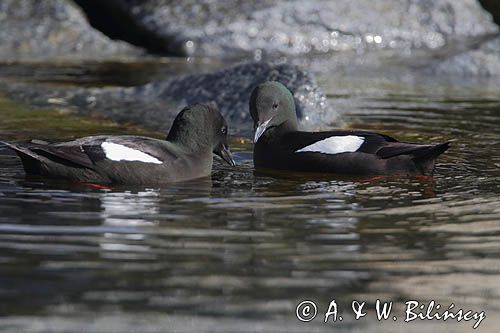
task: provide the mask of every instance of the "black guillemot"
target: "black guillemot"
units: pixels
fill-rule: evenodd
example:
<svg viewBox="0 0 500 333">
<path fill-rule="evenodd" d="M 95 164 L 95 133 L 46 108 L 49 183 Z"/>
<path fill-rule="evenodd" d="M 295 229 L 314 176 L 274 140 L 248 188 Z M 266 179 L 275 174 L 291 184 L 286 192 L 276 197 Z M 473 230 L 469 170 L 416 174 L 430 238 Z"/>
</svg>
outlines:
<svg viewBox="0 0 500 333">
<path fill-rule="evenodd" d="M 180 181 L 209 176 L 212 170 L 213 153 L 217 154 L 230 165 L 235 165 L 227 145 L 227 125 L 222 115 L 215 106 L 207 104 L 196 104 L 185 108 L 176 116 L 166 140 L 137 136 L 90 136 L 67 142 L 49 144 L 41 142 L 21 143 L 3 143 L 20 155 L 26 173 L 83 182 L 113 184 L 156 184 Z"/>
<path fill-rule="evenodd" d="M 436 157 L 449 148 L 449 142 L 437 144 L 423 144 L 400 142 L 389 136 L 366 131 L 348 130 L 340 130 L 320 132 L 309 132 L 299 131 L 294 98 L 291 92 L 282 84 L 278 82 L 266 82 L 256 87 L 251 94 L 250 103 L 250 111 L 254 124 L 254 164 L 256 169 L 273 169 L 325 173 L 372 175 L 433 175 Z"/>
</svg>

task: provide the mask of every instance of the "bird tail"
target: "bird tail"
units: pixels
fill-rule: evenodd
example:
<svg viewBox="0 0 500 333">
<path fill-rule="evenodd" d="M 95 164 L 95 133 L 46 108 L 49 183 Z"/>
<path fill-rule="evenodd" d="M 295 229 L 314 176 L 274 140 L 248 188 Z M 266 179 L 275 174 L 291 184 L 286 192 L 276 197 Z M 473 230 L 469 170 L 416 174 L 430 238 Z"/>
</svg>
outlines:
<svg viewBox="0 0 500 333">
<path fill-rule="evenodd" d="M 424 149 L 420 149 L 414 152 L 414 157 L 413 159 L 418 168 L 420 168 L 423 175 L 432 175 L 434 170 L 436 158 L 450 147 L 450 142 L 446 142 L 444 143 L 429 146 Z"/>
<path fill-rule="evenodd" d="M 25 168 L 26 173 L 35 174 L 40 174 L 40 169 L 41 163 L 39 155 L 30 150 L 29 147 L 26 147 L 20 144 L 8 143 L 9 142 L 0 141 L 0 144 L 2 144 L 16 152 L 20 158 L 23 164 L 24 170 Z"/>
<path fill-rule="evenodd" d="M 414 159 L 418 160 L 421 159 L 433 159 L 435 158 L 444 152 L 449 148 L 450 144 L 450 142 L 447 142 L 443 143 L 429 146 L 424 149 L 422 149 L 415 151 L 414 155 Z"/>
</svg>

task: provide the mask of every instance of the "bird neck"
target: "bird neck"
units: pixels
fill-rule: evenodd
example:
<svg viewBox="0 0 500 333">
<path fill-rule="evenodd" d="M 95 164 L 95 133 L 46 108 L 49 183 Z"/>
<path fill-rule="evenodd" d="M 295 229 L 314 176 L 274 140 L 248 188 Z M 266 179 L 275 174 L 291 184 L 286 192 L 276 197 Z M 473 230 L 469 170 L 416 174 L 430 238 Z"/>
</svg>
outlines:
<svg viewBox="0 0 500 333">
<path fill-rule="evenodd" d="M 278 126 L 281 132 L 285 132 L 296 131 L 298 130 L 298 125 L 297 118 L 296 117 L 292 117 L 288 118 Z"/>
<path fill-rule="evenodd" d="M 290 132 L 294 132 L 298 130 L 297 125 L 297 123 L 289 120 L 286 120 L 279 125 L 269 128 L 262 136 L 265 141 L 267 137 L 267 140 L 271 139 L 275 139 L 282 136 L 283 135 Z M 263 141 L 259 139 L 259 141 L 257 142 Z"/>
<path fill-rule="evenodd" d="M 172 134 L 172 130 L 167 137 L 166 140 L 175 144 L 187 151 L 192 152 L 207 150 L 211 150 L 212 148 L 211 140 L 209 140 L 203 132 L 196 132 L 180 130 L 173 133 Z"/>
</svg>

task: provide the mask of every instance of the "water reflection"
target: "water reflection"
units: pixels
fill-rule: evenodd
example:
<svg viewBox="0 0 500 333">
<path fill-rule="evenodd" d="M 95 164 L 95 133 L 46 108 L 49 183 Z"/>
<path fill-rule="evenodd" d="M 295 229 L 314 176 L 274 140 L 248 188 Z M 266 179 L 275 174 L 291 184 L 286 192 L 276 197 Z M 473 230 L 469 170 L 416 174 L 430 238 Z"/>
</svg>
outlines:
<svg viewBox="0 0 500 333">
<path fill-rule="evenodd" d="M 159 211 L 159 192 L 152 190 L 137 192 L 138 193 L 124 192 L 115 193 L 109 192 L 105 193 L 100 197 L 103 225 L 112 227 L 110 231 L 104 233 L 99 243 L 102 258 L 120 260 L 129 260 L 149 258 L 154 260 L 155 256 L 150 246 L 145 242 L 146 234 L 142 229 L 158 225 L 158 220 L 154 217 Z M 129 231 L 125 233 L 112 232 L 113 227 L 117 227 L 121 230 L 124 228 Z M 130 229 L 136 229 L 135 232 Z"/>
</svg>

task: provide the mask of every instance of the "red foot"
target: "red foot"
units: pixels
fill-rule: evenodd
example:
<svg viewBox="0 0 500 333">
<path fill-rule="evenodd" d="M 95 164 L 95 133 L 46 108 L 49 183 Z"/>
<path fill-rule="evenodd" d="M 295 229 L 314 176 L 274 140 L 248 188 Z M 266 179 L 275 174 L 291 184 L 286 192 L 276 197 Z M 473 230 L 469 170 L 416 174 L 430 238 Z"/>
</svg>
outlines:
<svg viewBox="0 0 500 333">
<path fill-rule="evenodd" d="M 386 178 L 388 177 L 386 176 L 378 176 L 364 180 L 361 181 L 363 182 L 371 182 Z"/>
<path fill-rule="evenodd" d="M 97 184 L 92 183 L 88 183 L 80 182 L 81 185 L 87 186 L 98 189 L 111 190 L 113 189 L 110 187 L 105 186 Z"/>
<path fill-rule="evenodd" d="M 430 180 L 433 180 L 434 178 L 433 176 L 423 175 L 416 175 L 415 178 Z"/>
</svg>

